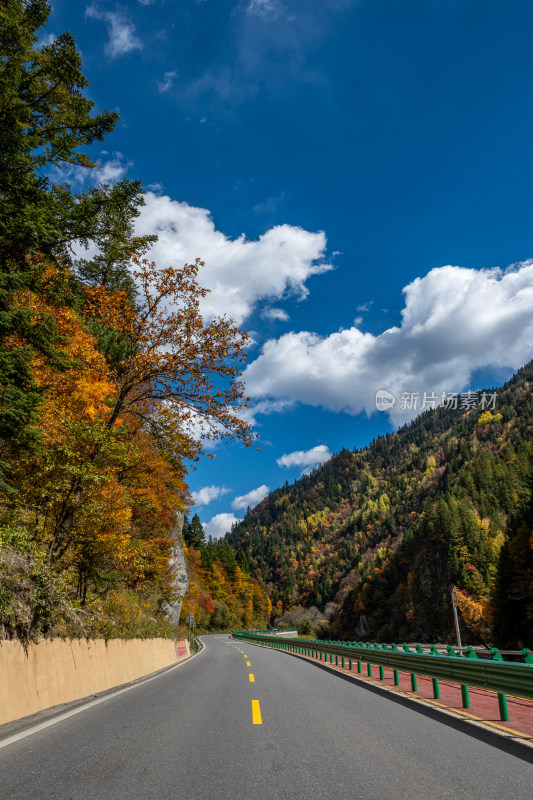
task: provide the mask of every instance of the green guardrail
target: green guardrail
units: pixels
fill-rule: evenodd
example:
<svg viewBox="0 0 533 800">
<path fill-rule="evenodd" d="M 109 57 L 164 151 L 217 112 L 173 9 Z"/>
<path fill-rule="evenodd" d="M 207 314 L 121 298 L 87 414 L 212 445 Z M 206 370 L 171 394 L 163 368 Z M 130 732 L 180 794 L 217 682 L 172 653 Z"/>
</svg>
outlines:
<svg viewBox="0 0 533 800">
<path fill-rule="evenodd" d="M 473 648 L 467 648 L 464 654 L 456 651 L 449 645 L 446 655 L 440 653 L 435 646 L 430 646 L 430 652 L 425 652 L 421 646 L 416 646 L 414 650 L 407 645 L 368 643 L 359 642 L 305 641 L 294 639 L 287 639 L 243 632 L 232 633 L 235 638 L 257 643 L 285 651 L 304 655 L 338 665 L 341 657 L 343 666 L 349 661 L 349 669 L 353 669 L 353 662 L 357 662 L 357 673 L 362 674 L 362 663 L 366 663 L 368 676 L 372 678 L 372 665 L 378 666 L 380 680 L 384 680 L 384 667 L 392 668 L 395 686 L 399 686 L 399 671 L 410 673 L 412 692 L 417 691 L 417 675 L 421 675 L 432 679 L 434 699 L 440 699 L 439 680 L 448 680 L 460 684 L 463 708 L 470 709 L 469 686 L 491 690 L 497 693 L 501 721 L 509 721 L 507 694 L 533 699 L 533 651 L 525 649 L 521 651 L 524 663 L 506 662 L 497 648 L 490 650 L 490 658 L 479 658 Z"/>
<path fill-rule="evenodd" d="M 297 628 L 289 629 L 280 628 L 278 629 L 254 630 L 245 632 L 254 635 L 262 634 L 267 635 L 281 635 L 281 634 L 285 635 L 290 633 L 297 634 Z"/>
</svg>

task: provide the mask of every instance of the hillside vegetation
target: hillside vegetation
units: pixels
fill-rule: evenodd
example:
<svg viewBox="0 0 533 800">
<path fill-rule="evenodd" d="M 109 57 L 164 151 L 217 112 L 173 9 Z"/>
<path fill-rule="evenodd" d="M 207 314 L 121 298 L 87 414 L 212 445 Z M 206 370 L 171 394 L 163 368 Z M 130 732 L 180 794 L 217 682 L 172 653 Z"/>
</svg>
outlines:
<svg viewBox="0 0 533 800">
<path fill-rule="evenodd" d="M 321 633 L 349 639 L 447 641 L 453 636 L 450 590 L 454 584 L 459 590 L 461 621 L 467 640 L 515 647 L 533 646 L 533 508 L 532 495 L 533 367 L 530 362 L 497 392 L 496 409 L 489 411 L 438 408 L 424 413 L 409 426 L 380 438 L 362 451 L 343 450 L 313 473 L 275 491 L 247 514 L 227 538 L 234 548 L 243 547 L 253 572 L 266 583 L 276 614 L 300 621 L 317 619 L 317 608 L 331 620 L 329 629 L 322 624 Z"/>
<path fill-rule="evenodd" d="M 185 619 L 190 611 L 194 613 L 196 624 L 201 628 L 215 631 L 266 627 L 270 620 L 272 609 L 270 600 L 265 590 L 257 580 L 251 576 L 247 559 L 242 549 L 235 553 L 227 541 L 206 541 L 203 528 L 196 513 L 190 522 L 185 516 L 183 535 L 189 580 L 189 588 L 183 601 L 182 618 Z"/>
<path fill-rule="evenodd" d="M 94 116 L 75 41 L 67 31 L 43 46 L 37 45 L 51 10 L 46 0 L 5 0 L 0 10 L 0 393 L 0 638 L 28 639 L 43 635 L 100 636 L 145 636 L 176 633 L 160 612 L 173 595 L 168 563 L 174 514 L 190 504 L 185 465 L 202 454 L 202 445 L 188 434 L 191 420 L 211 438 L 230 436 L 250 445 L 250 430 L 238 415 L 244 404 L 240 373 L 247 336 L 225 317 L 203 322 L 199 306 L 207 291 L 197 281 L 202 264 L 199 260 L 180 269 L 158 268 L 145 257 L 155 235 L 136 237 L 133 225 L 145 201 L 139 180 L 97 185 L 90 147 L 103 141 L 118 122 L 118 114 L 105 110 Z M 214 554 L 209 568 L 197 566 L 197 555 L 191 550 L 192 571 L 206 587 L 202 622 L 208 625 L 220 602 L 229 600 L 227 615 L 221 606 L 219 616 L 241 627 L 249 618 L 249 603 L 264 606 L 266 601 L 256 584 Z M 85 188 L 75 192 L 68 179 Z"/>
</svg>

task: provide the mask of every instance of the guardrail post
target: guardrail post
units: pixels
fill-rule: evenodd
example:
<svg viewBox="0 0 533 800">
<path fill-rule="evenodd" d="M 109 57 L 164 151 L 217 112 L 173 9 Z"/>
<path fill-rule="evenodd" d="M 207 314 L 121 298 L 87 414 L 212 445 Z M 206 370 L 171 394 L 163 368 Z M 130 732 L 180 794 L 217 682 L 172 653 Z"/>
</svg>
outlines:
<svg viewBox="0 0 533 800">
<path fill-rule="evenodd" d="M 345 658 L 343 655 L 342 660 L 342 667 L 344 670 L 345 666 Z"/>
<path fill-rule="evenodd" d="M 417 682 L 417 675 L 414 673 L 410 673 L 411 686 L 411 690 L 414 692 L 418 691 Z M 407 645 L 403 645 L 403 651 L 407 653 L 413 653 Z"/>
<path fill-rule="evenodd" d="M 461 684 L 461 688 L 462 702 L 463 708 L 470 709 L 469 688 L 467 685 Z M 472 647 L 467 647 L 466 652 L 466 658 L 473 659 L 477 659 L 477 655 Z"/>
<path fill-rule="evenodd" d="M 353 662 L 351 658 L 349 660 L 349 670 L 352 671 L 353 669 Z"/>
<path fill-rule="evenodd" d="M 368 677 L 372 677 L 372 664 L 369 662 L 367 662 L 367 673 Z"/>
<path fill-rule="evenodd" d="M 361 660 L 358 660 L 357 665 L 357 671 L 360 675 L 362 672 L 362 664 Z"/>
<path fill-rule="evenodd" d="M 382 682 L 385 678 L 384 671 L 384 667 L 381 665 L 379 667 L 379 671 L 380 679 Z"/>
<path fill-rule="evenodd" d="M 394 685 L 396 686 L 400 686 L 399 673 L 398 669 L 393 669 L 393 673 Z M 395 652 L 399 652 L 399 650 L 396 644 L 392 642 L 391 646 L 391 650 Z"/>
<path fill-rule="evenodd" d="M 507 702 L 507 698 L 506 694 L 498 693 L 498 701 L 500 716 L 500 721 L 509 721 L 509 714 Z"/>
<path fill-rule="evenodd" d="M 436 678 L 432 678 L 433 695 L 434 699 L 440 699 L 440 693 L 439 680 Z M 432 645 L 430 649 L 431 654 L 436 655 L 440 655 L 436 647 L 437 646 Z"/>
<path fill-rule="evenodd" d="M 467 685 L 461 684 L 462 707 L 468 709 L 470 708 L 469 689 Z M 456 653 L 454 649 L 449 645 L 447 649 L 448 656 L 460 658 L 464 658 L 463 653 Z M 474 652 L 473 655 L 469 655 L 468 657 L 478 658 Z M 469 650 L 473 652 L 471 648 L 467 648 L 467 652 Z"/>
<path fill-rule="evenodd" d="M 498 693 L 498 702 L 500 717 L 500 721 L 509 721 L 509 714 L 506 694 L 502 693 Z M 495 661 L 504 661 L 503 655 L 499 652 L 497 648 L 491 648 L 491 659 Z"/>
</svg>

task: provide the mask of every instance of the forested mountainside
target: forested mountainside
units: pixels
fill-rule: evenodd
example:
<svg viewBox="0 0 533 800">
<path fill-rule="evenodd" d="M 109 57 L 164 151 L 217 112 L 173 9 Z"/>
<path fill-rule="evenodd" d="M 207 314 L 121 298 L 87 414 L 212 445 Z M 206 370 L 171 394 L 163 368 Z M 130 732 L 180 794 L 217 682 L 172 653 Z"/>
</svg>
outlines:
<svg viewBox="0 0 533 800">
<path fill-rule="evenodd" d="M 241 548 L 235 553 L 226 540 L 215 541 L 211 539 L 206 541 L 203 528 L 196 513 L 190 522 L 186 515 L 183 527 L 184 548 L 188 574 L 189 586 L 183 601 L 181 618 L 185 620 L 189 612 L 193 612 L 197 626 L 201 629 L 216 631 L 249 628 L 265 628 L 270 620 L 272 609 L 271 602 L 263 586 L 251 575 L 246 556 Z"/>
<path fill-rule="evenodd" d="M 310 474 L 273 492 L 246 515 L 227 537 L 234 548 L 243 548 L 254 573 L 264 579 L 276 614 L 295 607 L 327 609 L 332 635 L 347 639 L 447 641 L 452 635 L 451 586 L 458 587 L 462 626 L 469 641 L 511 646 L 533 646 L 533 477 L 532 444 L 533 416 L 533 362 L 529 363 L 498 391 L 494 410 L 438 408 L 426 412 L 396 433 L 383 436 L 361 451 L 344 450 Z"/>
</svg>

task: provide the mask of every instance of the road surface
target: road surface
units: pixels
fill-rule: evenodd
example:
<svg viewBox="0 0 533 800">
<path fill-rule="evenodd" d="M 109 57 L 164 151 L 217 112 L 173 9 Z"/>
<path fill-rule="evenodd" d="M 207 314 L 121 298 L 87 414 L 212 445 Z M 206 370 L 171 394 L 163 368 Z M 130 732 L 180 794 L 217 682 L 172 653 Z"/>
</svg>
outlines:
<svg viewBox="0 0 533 800">
<path fill-rule="evenodd" d="M 533 760 L 520 748 L 472 728 L 459 721 L 439 721 L 430 710 L 415 709 L 301 659 L 269 649 L 231 641 L 227 636 L 204 636 L 205 649 L 193 660 L 38 732 L 0 748 L 0 798 L 22 800 L 226 800 L 385 800 L 440 800 L 444 798 L 467 800 L 532 800 Z"/>
</svg>

